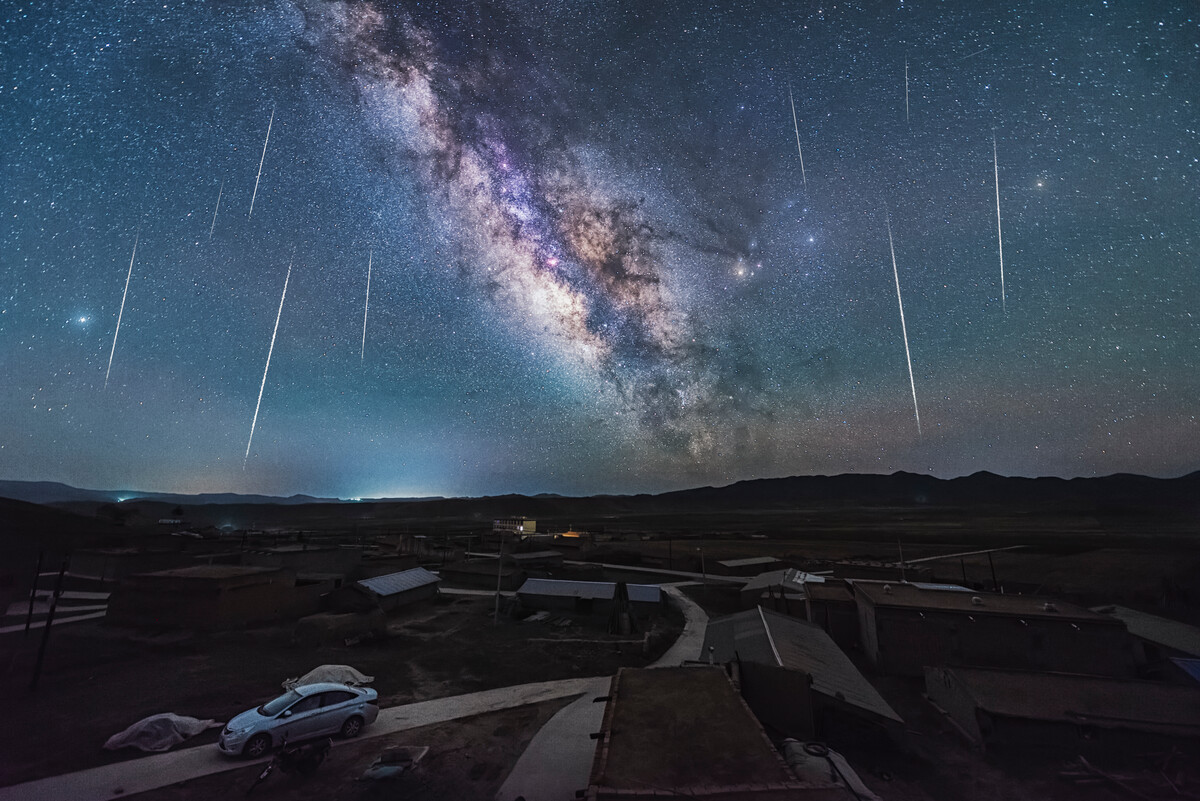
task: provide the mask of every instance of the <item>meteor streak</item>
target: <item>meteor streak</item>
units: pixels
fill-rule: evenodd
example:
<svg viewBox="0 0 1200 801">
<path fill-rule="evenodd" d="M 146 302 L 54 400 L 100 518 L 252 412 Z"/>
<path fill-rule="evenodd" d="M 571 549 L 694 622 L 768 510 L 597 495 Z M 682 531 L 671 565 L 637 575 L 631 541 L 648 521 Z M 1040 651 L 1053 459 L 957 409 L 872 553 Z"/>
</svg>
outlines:
<svg viewBox="0 0 1200 801">
<path fill-rule="evenodd" d="M 889 246 L 893 268 L 902 328 L 902 332 L 905 349 L 915 414 L 919 438 L 921 434 L 921 426 L 913 373 L 902 302 L 892 234 L 890 226 L 890 216 L 887 216 L 887 226 L 889 241 Z"/>
<path fill-rule="evenodd" d="M 802 177 L 805 189 L 807 188 L 806 176 L 805 171 L 802 150 L 800 145 L 800 141 L 797 117 L 791 88 L 789 84 L 789 99 L 791 106 L 798 150 L 802 173 Z"/>
<path fill-rule="evenodd" d="M 222 180 L 216 204 L 212 221 L 210 228 L 210 235 L 209 239 L 211 240 L 215 227 L 215 223 L 217 218 L 217 214 L 219 210 L 219 206 L 223 192 L 224 178 Z"/>
<path fill-rule="evenodd" d="M 906 57 L 905 62 L 905 95 L 906 117 L 906 124 L 910 118 L 909 113 L 909 72 L 908 61 Z"/>
<path fill-rule="evenodd" d="M 1006 314 L 1006 302 L 1002 240 L 1000 210 L 1000 203 L 998 179 L 998 161 L 995 132 L 993 133 L 994 176 L 995 180 L 996 202 L 997 227 L 1000 270 L 1000 275 L 1002 294 L 1002 309 Z"/>
<path fill-rule="evenodd" d="M 364 308 L 363 332 L 362 341 L 362 348 L 360 354 L 360 362 L 362 362 L 365 356 L 365 343 L 367 324 L 367 315 L 369 307 L 369 298 L 371 274 L 371 270 L 373 251 L 369 251 L 368 276 L 367 275 L 366 298 Z"/>
<path fill-rule="evenodd" d="M 110 373 L 118 335 L 123 315 L 123 311 L 126 300 L 138 243 L 140 236 L 140 229 L 136 235 L 124 289 L 117 324 L 114 333 L 114 337 L 104 385 L 106 390 Z"/>
<path fill-rule="evenodd" d="M 285 280 L 281 300 L 274 327 L 258 398 L 243 463 L 243 469 L 245 469 L 255 429 L 272 355 L 279 323 L 285 298 L 292 265 L 290 260 Z"/>
<path fill-rule="evenodd" d="M 248 219 L 252 217 L 253 209 L 259 184 L 261 177 L 261 173 L 266 152 L 275 111 L 275 106 L 273 105 L 272 111 L 265 139 L 259 167 L 249 213 Z"/>
</svg>

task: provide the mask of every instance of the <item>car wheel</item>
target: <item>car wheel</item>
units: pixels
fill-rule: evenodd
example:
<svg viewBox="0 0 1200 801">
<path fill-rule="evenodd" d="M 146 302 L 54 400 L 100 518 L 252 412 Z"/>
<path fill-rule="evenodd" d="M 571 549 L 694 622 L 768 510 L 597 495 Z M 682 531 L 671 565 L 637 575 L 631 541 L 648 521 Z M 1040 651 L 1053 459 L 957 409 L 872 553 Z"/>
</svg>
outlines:
<svg viewBox="0 0 1200 801">
<path fill-rule="evenodd" d="M 243 749 L 243 755 L 249 758 L 257 758 L 262 756 L 270 750 L 271 746 L 271 737 L 263 732 L 254 736 L 248 740 Z"/>
<path fill-rule="evenodd" d="M 364 723 L 363 718 L 356 715 L 347 719 L 341 728 L 340 734 L 344 738 L 352 738 L 357 736 L 361 733 Z"/>
</svg>

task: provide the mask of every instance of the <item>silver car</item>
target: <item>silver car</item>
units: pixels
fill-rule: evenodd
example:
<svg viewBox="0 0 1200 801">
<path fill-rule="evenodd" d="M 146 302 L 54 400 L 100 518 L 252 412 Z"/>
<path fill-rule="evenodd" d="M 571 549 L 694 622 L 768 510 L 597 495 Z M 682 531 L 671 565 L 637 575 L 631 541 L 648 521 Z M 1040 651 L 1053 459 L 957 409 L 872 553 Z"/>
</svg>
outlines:
<svg viewBox="0 0 1200 801">
<path fill-rule="evenodd" d="M 374 689 L 333 683 L 316 683 L 297 687 L 256 709 L 249 710 L 233 717 L 219 735 L 218 748 L 227 755 L 242 755 L 253 758 L 261 756 L 284 741 L 292 742 L 338 733 L 347 738 L 358 736 L 364 726 L 374 723 L 379 714 L 378 695 Z"/>
</svg>

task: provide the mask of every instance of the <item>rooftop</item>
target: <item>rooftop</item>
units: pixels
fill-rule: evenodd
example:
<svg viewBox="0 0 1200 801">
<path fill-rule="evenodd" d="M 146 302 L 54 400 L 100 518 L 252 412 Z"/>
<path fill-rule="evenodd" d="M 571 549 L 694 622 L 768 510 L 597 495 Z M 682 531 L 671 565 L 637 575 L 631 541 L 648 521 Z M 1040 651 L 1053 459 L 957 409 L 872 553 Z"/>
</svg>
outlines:
<svg viewBox="0 0 1200 801">
<path fill-rule="evenodd" d="M 689 788 L 735 787 L 753 784 L 795 784 L 792 776 L 721 668 L 690 667 L 686 668 L 621 669 L 613 682 L 604 723 L 608 742 L 601 741 L 593 768 L 591 784 L 618 790 L 650 792 L 658 791 L 666 795 L 690 795 Z"/>
<path fill-rule="evenodd" d="M 384 597 L 436 583 L 442 579 L 421 567 L 412 569 L 361 580 L 357 583 L 378 595 Z"/>
<path fill-rule="evenodd" d="M 611 600 L 615 594 L 616 582 L 575 581 L 531 578 L 526 580 L 518 590 L 518 594 L 607 600 Z M 630 601 L 656 603 L 661 600 L 661 588 L 657 585 L 634 584 L 628 583 L 627 588 Z"/>
<path fill-rule="evenodd" d="M 1092 611 L 1114 617 L 1124 622 L 1130 633 L 1142 639 L 1194 656 L 1200 656 L 1200 629 L 1184 623 L 1120 606 L 1094 607 Z"/>
<path fill-rule="evenodd" d="M 505 554 L 505 557 L 519 562 L 524 561 L 533 561 L 545 559 L 553 559 L 560 558 L 564 555 L 560 551 L 550 550 L 541 550 L 537 551 Z"/>
<path fill-rule="evenodd" d="M 902 722 L 897 714 L 858 670 L 850 659 L 823 630 L 809 623 L 758 607 L 754 609 L 710 621 L 707 628 L 703 653 L 712 645 L 714 658 L 720 662 L 733 661 L 735 652 L 744 660 L 760 662 L 803 672 L 812 677 L 812 690 L 893 721 Z"/>
<path fill-rule="evenodd" d="M 281 570 L 276 567 L 266 567 L 212 564 L 206 564 L 158 571 L 141 575 L 147 576 L 202 580 L 209 580 L 242 577 L 260 574 L 277 573 Z"/>
<path fill-rule="evenodd" d="M 1152 682 L 1058 674 L 957 668 L 936 668 L 927 673 L 927 682 L 941 671 L 956 677 L 963 685 L 978 707 L 994 715 L 1045 721 L 1062 721 L 1108 728 L 1126 728 L 1144 731 L 1181 734 L 1192 737 L 1200 736 L 1200 689 Z"/>
<path fill-rule="evenodd" d="M 779 564 L 781 560 L 774 557 L 766 556 L 717 561 L 718 565 L 731 568 L 736 567 L 744 567 L 758 565 L 768 565 Z"/>
<path fill-rule="evenodd" d="M 770 587 L 781 587 L 786 590 L 796 593 L 803 593 L 803 587 L 787 583 L 787 575 L 792 569 L 783 569 L 761 573 L 748 579 L 741 589 L 745 591 L 764 590 Z"/>
<path fill-rule="evenodd" d="M 933 589 L 925 589 L 910 583 L 887 583 L 850 581 L 856 595 L 865 597 L 876 606 L 983 614 L 1018 615 L 1022 617 L 1046 619 L 1051 618 L 1096 623 L 1115 622 L 1113 618 L 1098 614 L 1078 605 L 1056 600 L 1050 601 L 1043 597 Z"/>
<path fill-rule="evenodd" d="M 841 581 L 827 581 L 823 583 L 808 584 L 805 589 L 808 598 L 820 601 L 839 601 L 853 603 L 853 594 L 848 585 Z"/>
</svg>

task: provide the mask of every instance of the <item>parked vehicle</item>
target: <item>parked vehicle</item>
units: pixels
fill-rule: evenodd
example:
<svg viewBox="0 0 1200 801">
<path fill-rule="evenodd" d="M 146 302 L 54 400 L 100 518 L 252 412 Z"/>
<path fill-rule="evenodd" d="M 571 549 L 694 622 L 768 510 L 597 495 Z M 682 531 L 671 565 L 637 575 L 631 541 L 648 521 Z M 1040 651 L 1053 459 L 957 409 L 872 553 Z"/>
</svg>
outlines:
<svg viewBox="0 0 1200 801">
<path fill-rule="evenodd" d="M 374 689 L 333 683 L 318 683 L 297 687 L 256 709 L 246 711 L 232 718 L 219 736 L 218 747 L 222 753 L 233 756 L 240 755 L 255 758 L 265 754 L 276 745 L 285 741 L 294 742 L 335 734 L 348 738 L 357 736 L 364 727 L 374 722 L 379 715 L 378 694 Z"/>
</svg>

